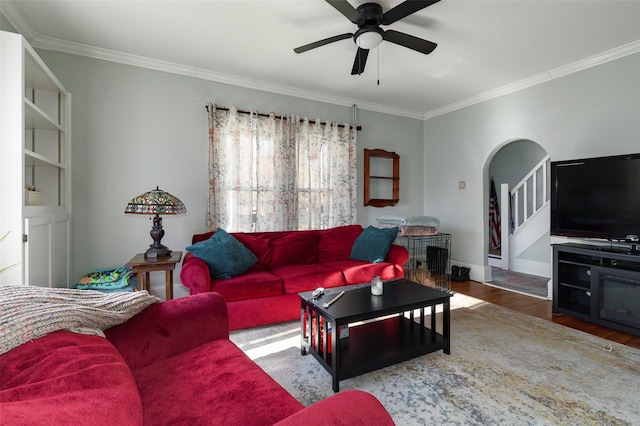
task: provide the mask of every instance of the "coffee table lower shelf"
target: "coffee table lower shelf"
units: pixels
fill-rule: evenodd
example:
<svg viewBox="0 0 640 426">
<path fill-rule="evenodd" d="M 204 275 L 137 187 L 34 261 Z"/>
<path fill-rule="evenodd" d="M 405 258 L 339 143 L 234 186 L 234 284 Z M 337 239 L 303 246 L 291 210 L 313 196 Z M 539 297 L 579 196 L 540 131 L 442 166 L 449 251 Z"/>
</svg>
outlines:
<svg viewBox="0 0 640 426">
<path fill-rule="evenodd" d="M 312 332 L 303 338 L 302 354 L 310 353 L 332 375 L 334 392 L 339 392 L 339 381 L 354 377 L 440 350 L 450 354 L 449 339 L 432 329 L 425 327 L 418 322 L 400 315 L 396 315 L 391 317 L 349 327 L 349 335 L 334 343 L 328 340 L 325 345 L 320 338 L 317 345 L 311 342 Z M 329 331 L 330 339 L 333 339 L 333 333 Z M 337 350 L 333 352 L 332 348 L 336 346 Z"/>
</svg>

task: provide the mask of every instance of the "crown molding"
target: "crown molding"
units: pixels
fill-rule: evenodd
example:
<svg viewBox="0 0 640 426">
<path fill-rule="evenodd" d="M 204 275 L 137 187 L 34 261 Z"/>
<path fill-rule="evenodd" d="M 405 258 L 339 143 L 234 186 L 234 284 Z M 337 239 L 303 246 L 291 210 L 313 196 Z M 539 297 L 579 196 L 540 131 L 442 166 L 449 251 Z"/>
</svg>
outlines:
<svg viewBox="0 0 640 426">
<path fill-rule="evenodd" d="M 568 75 L 627 56 L 633 54 L 640 52 L 640 39 L 630 43 L 572 63 L 528 78 L 463 100 L 425 113 L 422 119 L 426 120 L 483 102 L 509 94 Z"/>
<path fill-rule="evenodd" d="M 422 120 L 426 120 L 464 108 L 509 94 L 630 55 L 640 52 L 640 40 L 604 52 L 581 60 L 463 100 L 440 108 L 425 112 L 391 107 L 348 98 L 338 97 L 288 86 L 275 84 L 178 64 L 125 53 L 47 37 L 35 34 L 31 43 L 34 47 L 48 50 L 52 50 L 139 67 L 182 75 L 284 95 L 349 107 L 355 104 L 361 109 Z"/>
<path fill-rule="evenodd" d="M 416 119 L 422 119 L 423 112 L 389 107 L 377 104 L 363 102 L 359 100 L 344 98 L 282 85 L 220 73 L 200 68 L 187 66 L 145 57 L 53 38 L 40 35 L 36 35 L 31 42 L 32 47 L 72 54 L 144 68 L 207 80 L 284 95 L 349 107 L 355 104 L 360 108 L 372 111 L 408 117 Z"/>
</svg>

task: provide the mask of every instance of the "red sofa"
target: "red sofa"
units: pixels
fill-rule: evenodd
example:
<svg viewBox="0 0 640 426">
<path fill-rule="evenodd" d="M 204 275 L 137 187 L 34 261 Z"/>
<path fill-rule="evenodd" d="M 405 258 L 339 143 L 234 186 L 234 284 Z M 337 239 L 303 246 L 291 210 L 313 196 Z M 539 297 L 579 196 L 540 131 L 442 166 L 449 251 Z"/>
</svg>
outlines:
<svg viewBox="0 0 640 426">
<path fill-rule="evenodd" d="M 353 390 L 337 394 L 306 408 L 262 370 L 229 340 L 228 316 L 224 299 L 218 293 L 207 293 L 152 305 L 128 321 L 105 332 L 107 339 L 98 336 L 57 331 L 19 346 L 0 356 L 0 423 L 8 425 L 238 425 L 394 425 L 390 416 L 376 398 L 367 393 Z"/>
<path fill-rule="evenodd" d="M 402 246 L 392 245 L 384 262 L 376 263 L 350 259 L 352 247 L 363 231 L 361 225 L 349 225 L 325 230 L 248 233 L 230 233 L 257 256 L 258 262 L 243 274 L 229 279 L 216 279 L 212 277 L 206 262 L 188 252 L 184 259 L 180 275 L 182 284 L 190 289 L 190 295 L 214 291 L 223 295 L 228 305 L 231 330 L 239 329 L 297 319 L 300 314 L 300 301 L 298 293 L 322 287 L 327 288 L 369 282 L 376 274 L 386 280 L 404 277 L 404 265 L 408 259 L 408 251 Z M 209 239 L 215 232 L 196 234 L 192 237 L 192 244 Z"/>
</svg>

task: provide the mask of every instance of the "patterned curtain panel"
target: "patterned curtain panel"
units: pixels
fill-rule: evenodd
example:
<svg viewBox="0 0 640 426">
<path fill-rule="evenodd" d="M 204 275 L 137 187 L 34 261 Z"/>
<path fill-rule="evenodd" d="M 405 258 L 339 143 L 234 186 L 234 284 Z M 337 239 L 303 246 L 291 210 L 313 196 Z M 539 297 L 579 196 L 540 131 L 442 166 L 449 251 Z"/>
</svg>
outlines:
<svg viewBox="0 0 640 426">
<path fill-rule="evenodd" d="M 209 208 L 207 214 L 207 227 L 212 230 L 218 227 L 231 231 L 260 231 L 310 229 L 320 229 L 356 223 L 356 130 L 348 125 L 314 122 L 294 116 L 280 118 L 272 114 L 267 117 L 253 113 L 241 113 L 235 108 L 217 110 L 214 104 L 209 104 Z"/>
</svg>

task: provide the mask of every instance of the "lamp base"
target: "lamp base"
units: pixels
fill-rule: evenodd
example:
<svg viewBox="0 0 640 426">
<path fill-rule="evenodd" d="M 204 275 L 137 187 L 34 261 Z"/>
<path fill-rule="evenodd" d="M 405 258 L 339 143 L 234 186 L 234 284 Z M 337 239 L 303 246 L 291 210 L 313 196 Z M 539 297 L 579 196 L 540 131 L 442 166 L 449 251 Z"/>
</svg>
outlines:
<svg viewBox="0 0 640 426">
<path fill-rule="evenodd" d="M 154 259 L 168 257 L 171 255 L 171 250 L 167 247 L 161 244 L 161 240 L 164 235 L 164 231 L 162 227 L 162 219 L 157 213 L 153 219 L 153 226 L 150 234 L 154 242 L 150 245 L 148 250 L 145 253 L 145 259 Z"/>
<path fill-rule="evenodd" d="M 152 245 L 144 254 L 145 259 L 154 259 L 167 257 L 171 257 L 171 250 L 167 247 L 161 244 L 159 247 Z"/>
</svg>

